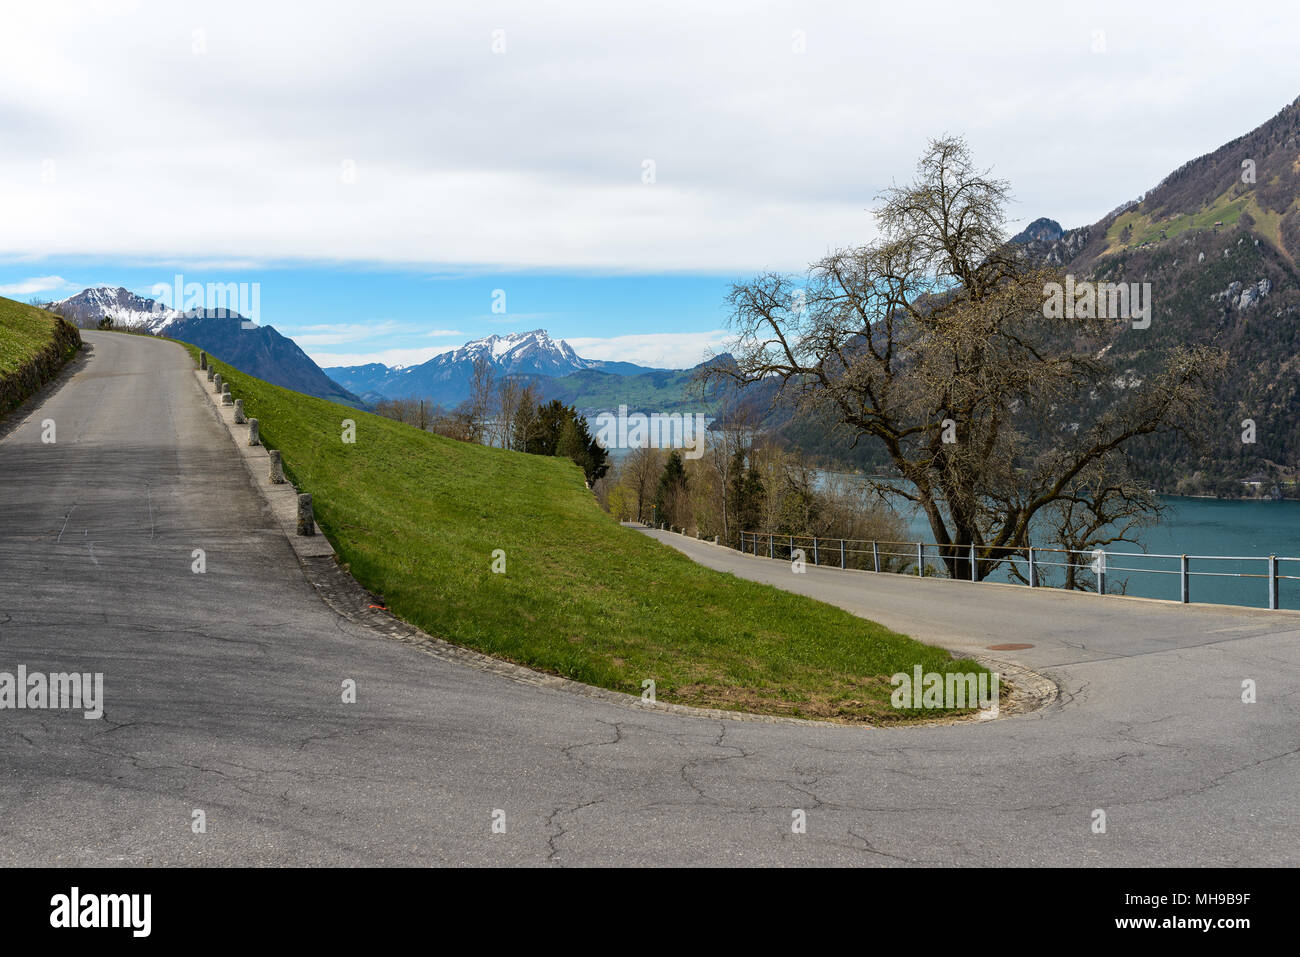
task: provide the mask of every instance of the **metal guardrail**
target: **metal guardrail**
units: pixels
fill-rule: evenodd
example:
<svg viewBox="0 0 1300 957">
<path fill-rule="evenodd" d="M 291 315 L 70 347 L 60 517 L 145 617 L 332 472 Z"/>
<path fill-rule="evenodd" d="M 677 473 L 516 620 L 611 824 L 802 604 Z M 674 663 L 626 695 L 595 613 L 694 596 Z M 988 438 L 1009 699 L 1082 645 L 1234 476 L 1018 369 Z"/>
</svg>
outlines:
<svg viewBox="0 0 1300 957">
<path fill-rule="evenodd" d="M 803 551 L 803 560 L 815 565 L 828 565 L 883 573 L 914 574 L 921 578 L 940 568 L 947 575 L 947 560 L 953 559 L 970 569 L 971 581 L 987 580 L 991 572 L 1007 564 L 1028 587 L 1055 587 L 1042 581 L 1044 568 L 1073 568 L 1076 574 L 1092 574 L 1098 594 L 1107 594 L 1107 576 L 1113 572 L 1179 575 L 1181 602 L 1191 603 L 1191 578 L 1200 577 L 1263 579 L 1267 581 L 1267 609 L 1280 609 L 1279 582 L 1291 580 L 1300 581 L 1300 557 L 1264 556 L 1177 555 L 1140 552 L 1119 552 L 1103 549 L 1083 550 L 1033 546 L 1001 546 L 841 539 L 754 532 L 740 532 L 740 552 L 764 553 L 771 559 L 794 560 L 796 551 Z M 1260 563 L 1261 572 L 1193 570 L 1192 562 Z M 1111 564 L 1111 559 L 1177 561 L 1177 568 L 1137 567 Z M 1294 569 L 1298 574 L 1281 574 L 1282 566 Z"/>
</svg>

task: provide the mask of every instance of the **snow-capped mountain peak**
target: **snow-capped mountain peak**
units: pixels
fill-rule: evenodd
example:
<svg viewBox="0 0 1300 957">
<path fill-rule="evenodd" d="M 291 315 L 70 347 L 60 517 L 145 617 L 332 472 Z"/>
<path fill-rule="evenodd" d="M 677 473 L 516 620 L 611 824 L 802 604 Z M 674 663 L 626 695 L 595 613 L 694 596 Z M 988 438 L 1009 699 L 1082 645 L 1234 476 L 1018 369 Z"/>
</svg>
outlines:
<svg viewBox="0 0 1300 957">
<path fill-rule="evenodd" d="M 469 342 L 457 349 L 443 354 L 430 361 L 442 365 L 453 365 L 485 359 L 499 372 L 505 374 L 536 374 L 558 376 L 593 367 L 594 363 L 580 358 L 567 342 L 553 340 L 544 329 L 536 329 L 528 332 L 489 336 Z"/>
<path fill-rule="evenodd" d="M 544 379 L 558 379 L 587 370 L 619 376 L 657 371 L 631 363 L 582 358 L 565 340 L 555 340 L 543 328 L 504 335 L 495 334 L 471 341 L 458 348 L 441 353 L 418 365 L 388 367 L 378 363 L 347 367 L 330 367 L 328 374 L 357 394 L 377 398 L 419 398 L 454 406 L 470 394 L 476 361 L 487 360 L 498 380 L 505 376 L 538 377 Z"/>
<path fill-rule="evenodd" d="M 118 325 L 142 327 L 152 333 L 159 333 L 183 315 L 180 311 L 165 307 L 155 300 L 139 296 L 122 287 L 98 286 L 88 288 L 79 293 L 53 303 L 50 308 L 70 320 L 77 322 L 94 322 L 105 317 L 112 318 Z"/>
</svg>

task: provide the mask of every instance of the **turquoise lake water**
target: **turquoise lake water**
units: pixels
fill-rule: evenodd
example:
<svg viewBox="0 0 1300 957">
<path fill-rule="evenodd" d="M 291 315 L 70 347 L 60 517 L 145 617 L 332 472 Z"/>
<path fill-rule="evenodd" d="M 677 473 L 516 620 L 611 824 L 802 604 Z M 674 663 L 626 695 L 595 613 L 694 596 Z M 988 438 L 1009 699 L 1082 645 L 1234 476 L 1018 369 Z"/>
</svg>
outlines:
<svg viewBox="0 0 1300 957">
<path fill-rule="evenodd" d="M 1177 600 L 1180 596 L 1179 559 L 1156 559 L 1152 554 L 1256 557 L 1252 561 L 1232 561 L 1189 558 L 1189 584 L 1191 601 L 1268 607 L 1267 555 L 1298 559 L 1291 562 L 1279 562 L 1279 576 L 1295 576 L 1297 580 L 1279 579 L 1279 594 L 1282 608 L 1300 609 L 1300 501 L 1237 501 L 1163 496 L 1167 509 L 1161 525 L 1138 533 L 1147 555 L 1121 558 L 1119 552 L 1143 552 L 1143 548 L 1122 543 L 1107 549 L 1107 591 L 1138 596 Z M 910 534 L 927 541 L 933 537 L 923 517 L 913 516 L 908 519 Z M 1260 577 L 1218 577 L 1204 573 L 1227 573 Z M 993 576 L 995 580 L 1008 580 L 1006 572 Z"/>
</svg>

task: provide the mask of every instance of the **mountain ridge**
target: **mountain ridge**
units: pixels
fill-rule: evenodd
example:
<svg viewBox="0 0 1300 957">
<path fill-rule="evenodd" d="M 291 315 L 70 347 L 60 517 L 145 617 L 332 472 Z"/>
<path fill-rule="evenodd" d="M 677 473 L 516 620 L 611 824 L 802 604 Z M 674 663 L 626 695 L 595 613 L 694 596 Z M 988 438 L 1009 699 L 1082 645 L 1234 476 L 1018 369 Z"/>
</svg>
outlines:
<svg viewBox="0 0 1300 957">
<path fill-rule="evenodd" d="M 365 407 L 363 400 L 331 379 L 293 340 L 280 334 L 273 326 L 257 324 L 229 310 L 215 309 L 180 311 L 131 292 L 124 287 L 96 286 L 47 305 L 48 310 L 78 325 L 92 325 L 107 317 L 120 327 L 189 342 L 249 374 L 285 388 L 357 407 Z"/>
<path fill-rule="evenodd" d="M 588 359 L 581 357 L 566 341 L 553 339 L 544 328 L 504 335 L 495 334 L 470 341 L 459 347 L 439 354 L 422 363 L 408 366 L 387 366 L 381 363 L 327 367 L 323 371 L 345 387 L 370 401 L 417 398 L 454 406 L 468 397 L 475 363 L 482 359 L 490 365 L 496 377 L 516 376 L 538 381 L 560 380 L 577 373 L 592 372 L 629 378 L 645 374 L 666 371 L 624 362 Z"/>
</svg>

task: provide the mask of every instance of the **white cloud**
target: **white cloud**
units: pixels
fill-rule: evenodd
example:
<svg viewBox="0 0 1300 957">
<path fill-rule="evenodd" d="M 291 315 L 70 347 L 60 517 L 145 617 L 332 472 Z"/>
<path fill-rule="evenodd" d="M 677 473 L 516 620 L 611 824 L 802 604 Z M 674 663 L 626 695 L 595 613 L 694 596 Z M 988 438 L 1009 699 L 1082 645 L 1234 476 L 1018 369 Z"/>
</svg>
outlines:
<svg viewBox="0 0 1300 957">
<path fill-rule="evenodd" d="M 407 335 L 418 335 L 422 338 L 460 338 L 466 336 L 462 331 L 453 329 L 437 329 L 421 333 L 417 323 L 398 320 L 383 320 L 373 322 L 316 324 L 285 328 L 279 331 L 289 336 L 310 355 L 313 347 L 341 345 L 349 343 L 375 342 Z M 405 350 L 387 349 L 383 354 L 403 352 L 415 355 L 434 349 L 426 358 L 448 350 L 447 346 L 434 347 L 417 347 Z M 331 365 L 354 365 L 383 360 L 366 357 L 356 362 L 340 362 L 331 357 Z M 402 359 L 403 364 L 409 364 L 409 360 Z M 353 358 L 366 354 L 352 354 Z"/>
<path fill-rule="evenodd" d="M 60 291 L 72 288 L 73 284 L 59 276 L 44 276 L 31 278 L 10 284 L 0 285 L 0 294 L 8 297 L 29 295 L 39 292 L 45 292 Z"/>
<path fill-rule="evenodd" d="M 365 353 L 326 353 L 303 346 L 302 339 L 298 337 L 294 338 L 314 362 L 322 368 L 341 366 L 352 366 L 368 364 L 377 362 L 390 366 L 400 365 L 405 366 L 420 364 L 440 354 L 450 351 L 456 347 L 439 347 L 393 348 Z"/>
<path fill-rule="evenodd" d="M 639 334 L 604 338 L 592 337 L 574 337 L 565 339 L 582 358 L 624 361 L 659 368 L 690 368 L 705 360 L 712 353 L 724 351 L 735 335 L 724 330 L 713 330 L 706 332 Z"/>
<path fill-rule="evenodd" d="M 1014 185 L 1016 225 L 1045 214 L 1071 226 L 1091 222 L 1189 160 L 1247 132 L 1294 98 L 1293 49 L 1300 13 L 1294 4 L 1241 10 L 1209 0 L 1136 4 L 1123 0 L 1054 6 L 1026 0 L 1006 4 L 995 14 L 960 0 L 915 5 L 663 0 L 653 8 L 600 2 L 354 3 L 321 0 L 305 18 L 298 7 L 249 0 L 151 5 L 87 0 L 81 3 L 12 5 L 5 13 L 5 54 L 0 69 L 0 254 L 21 258 L 44 254 L 257 262 L 286 259 L 466 267 L 488 265 L 588 267 L 625 270 L 797 268 L 835 245 L 871 238 L 868 208 L 879 190 L 908 177 L 927 136 L 966 133 L 979 160 Z M 506 30 L 506 53 L 490 51 L 494 29 Z M 1105 30 L 1106 53 L 1092 53 L 1093 31 Z M 645 159 L 655 162 L 655 183 L 641 182 Z M 793 52 L 794 30 L 806 36 L 806 53 Z"/>
<path fill-rule="evenodd" d="M 337 345 L 408 332 L 413 328 L 411 323 L 394 320 L 380 320 L 371 322 L 315 324 L 285 328 L 284 333 L 291 336 L 300 347 Z"/>
</svg>

